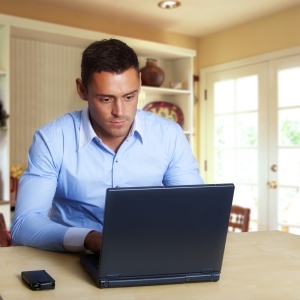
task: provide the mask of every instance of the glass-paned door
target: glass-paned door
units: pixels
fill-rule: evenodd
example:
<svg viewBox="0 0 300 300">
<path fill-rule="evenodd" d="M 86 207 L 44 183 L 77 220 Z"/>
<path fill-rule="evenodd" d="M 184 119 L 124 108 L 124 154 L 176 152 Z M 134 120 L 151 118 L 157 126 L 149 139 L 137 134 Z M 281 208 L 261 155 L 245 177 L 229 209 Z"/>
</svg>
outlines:
<svg viewBox="0 0 300 300">
<path fill-rule="evenodd" d="M 207 108 L 208 114 L 207 127 L 207 183 L 220 183 L 233 182 L 235 186 L 234 203 L 251 209 L 251 215 L 250 230 L 266 229 L 267 207 L 265 186 L 267 173 L 266 153 L 267 149 L 267 131 L 266 124 L 268 116 L 267 109 L 267 92 L 266 88 L 267 80 L 266 63 L 209 74 L 207 80 Z"/>
<path fill-rule="evenodd" d="M 270 149 L 269 153 L 270 161 L 269 175 L 270 181 L 269 199 L 270 203 L 270 225 L 271 229 L 277 229 L 293 233 L 300 234 L 300 55 L 272 61 L 270 64 L 270 68 L 269 72 L 272 86 L 269 105 L 271 114 L 270 125 L 272 129 L 270 137 Z"/>
<path fill-rule="evenodd" d="M 206 131 L 205 143 L 206 147 L 205 154 L 207 160 L 206 183 L 212 183 L 233 182 L 236 187 L 234 198 L 234 203 L 251 209 L 251 215 L 250 230 L 280 230 L 300 234 L 300 55 L 296 55 L 285 58 L 269 60 L 268 62 L 208 73 L 206 77 L 207 98 L 205 127 Z"/>
</svg>

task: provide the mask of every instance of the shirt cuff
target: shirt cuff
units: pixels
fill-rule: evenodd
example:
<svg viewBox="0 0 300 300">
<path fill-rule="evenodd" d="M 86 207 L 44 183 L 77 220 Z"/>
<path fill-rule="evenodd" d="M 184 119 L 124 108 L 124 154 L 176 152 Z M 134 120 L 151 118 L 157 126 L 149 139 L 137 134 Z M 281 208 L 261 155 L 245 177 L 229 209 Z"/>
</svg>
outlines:
<svg viewBox="0 0 300 300">
<path fill-rule="evenodd" d="M 94 230 L 95 229 L 82 228 L 74 227 L 70 227 L 66 232 L 63 240 L 63 244 L 66 250 L 70 252 L 80 252 L 88 250 L 84 247 L 84 241 L 88 233 Z"/>
</svg>

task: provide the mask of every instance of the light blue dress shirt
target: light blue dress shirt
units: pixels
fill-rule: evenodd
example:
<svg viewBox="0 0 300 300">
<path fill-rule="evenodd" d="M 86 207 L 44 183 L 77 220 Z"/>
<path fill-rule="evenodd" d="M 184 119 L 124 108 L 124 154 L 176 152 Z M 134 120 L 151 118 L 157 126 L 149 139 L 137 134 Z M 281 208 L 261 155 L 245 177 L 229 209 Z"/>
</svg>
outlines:
<svg viewBox="0 0 300 300">
<path fill-rule="evenodd" d="M 95 133 L 89 120 L 88 108 L 66 114 L 43 127 L 35 133 L 28 157 L 28 167 L 20 180 L 15 212 L 11 229 L 13 244 L 30 246 L 55 251 L 84 251 L 84 240 L 88 232 L 92 230 L 102 231 L 106 188 L 118 187 L 174 185 L 191 185 L 204 183 L 199 173 L 198 164 L 192 153 L 190 146 L 180 126 L 171 120 L 159 117 L 152 113 L 138 110 L 131 131 L 116 153 L 106 146 Z"/>
</svg>

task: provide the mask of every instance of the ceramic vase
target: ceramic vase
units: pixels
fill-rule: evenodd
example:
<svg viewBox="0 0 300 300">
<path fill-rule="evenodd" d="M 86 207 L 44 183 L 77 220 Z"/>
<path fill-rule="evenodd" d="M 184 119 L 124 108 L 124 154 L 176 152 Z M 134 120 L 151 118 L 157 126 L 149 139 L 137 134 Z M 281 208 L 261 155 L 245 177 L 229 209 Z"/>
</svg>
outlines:
<svg viewBox="0 0 300 300">
<path fill-rule="evenodd" d="M 142 85 L 148 86 L 159 87 L 161 86 L 163 82 L 165 77 L 164 72 L 161 68 L 157 66 L 157 61 L 154 59 L 147 59 L 146 64 L 140 71 L 141 71 Z"/>
</svg>

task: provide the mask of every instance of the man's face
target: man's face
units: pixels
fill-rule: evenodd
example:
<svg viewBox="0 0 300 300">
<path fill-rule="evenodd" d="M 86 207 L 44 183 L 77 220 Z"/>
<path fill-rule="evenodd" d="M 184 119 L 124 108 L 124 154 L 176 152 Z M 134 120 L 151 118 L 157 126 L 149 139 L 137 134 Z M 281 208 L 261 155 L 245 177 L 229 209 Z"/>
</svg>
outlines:
<svg viewBox="0 0 300 300">
<path fill-rule="evenodd" d="M 136 114 L 139 90 L 140 92 L 141 81 L 140 76 L 133 67 L 120 74 L 106 72 L 94 73 L 88 85 L 88 91 L 85 90 L 80 79 L 76 79 L 77 85 L 77 89 L 80 97 L 84 100 L 88 101 L 89 111 L 91 123 L 98 137 L 111 148 L 116 151 L 127 135 L 134 120 Z"/>
</svg>

